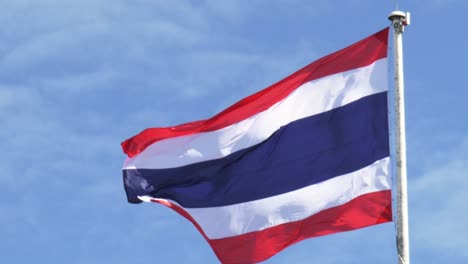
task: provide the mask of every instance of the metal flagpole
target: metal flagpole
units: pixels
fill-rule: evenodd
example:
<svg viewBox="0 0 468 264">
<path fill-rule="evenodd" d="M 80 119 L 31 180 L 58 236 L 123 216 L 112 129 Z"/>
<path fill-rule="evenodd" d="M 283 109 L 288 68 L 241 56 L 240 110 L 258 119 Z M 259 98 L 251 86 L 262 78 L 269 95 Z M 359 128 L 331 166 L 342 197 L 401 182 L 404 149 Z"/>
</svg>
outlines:
<svg viewBox="0 0 468 264">
<path fill-rule="evenodd" d="M 405 117 L 404 98 L 403 58 L 402 35 L 406 26 L 409 25 L 410 14 L 399 11 L 393 11 L 388 18 L 392 21 L 392 25 L 394 29 L 394 55 L 395 69 L 394 73 L 395 93 L 396 134 L 396 169 L 397 173 L 396 186 L 396 190 L 397 194 L 396 199 L 397 212 L 396 220 L 398 264 L 410 264 L 409 251 L 408 216 L 407 191 L 406 155 Z"/>
</svg>

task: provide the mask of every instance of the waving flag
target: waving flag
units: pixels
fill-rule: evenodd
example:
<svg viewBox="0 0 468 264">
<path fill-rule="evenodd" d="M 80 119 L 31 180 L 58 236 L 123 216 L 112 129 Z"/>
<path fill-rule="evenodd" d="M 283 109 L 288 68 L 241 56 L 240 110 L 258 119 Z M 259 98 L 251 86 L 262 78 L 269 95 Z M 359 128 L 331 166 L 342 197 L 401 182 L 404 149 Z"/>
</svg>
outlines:
<svg viewBox="0 0 468 264">
<path fill-rule="evenodd" d="M 128 156 L 123 168 L 124 183 L 129 203 L 149 201 L 166 205 L 191 221 L 208 242 L 222 263 L 253 263 L 265 260 L 290 245 L 307 238 L 346 231 L 391 221 L 391 201 L 389 167 L 389 140 L 387 110 L 387 51 L 388 29 L 385 29 L 348 47 L 320 59 L 271 86 L 238 102 L 210 119 L 169 127 L 147 129 L 122 143 L 123 150 Z"/>
</svg>

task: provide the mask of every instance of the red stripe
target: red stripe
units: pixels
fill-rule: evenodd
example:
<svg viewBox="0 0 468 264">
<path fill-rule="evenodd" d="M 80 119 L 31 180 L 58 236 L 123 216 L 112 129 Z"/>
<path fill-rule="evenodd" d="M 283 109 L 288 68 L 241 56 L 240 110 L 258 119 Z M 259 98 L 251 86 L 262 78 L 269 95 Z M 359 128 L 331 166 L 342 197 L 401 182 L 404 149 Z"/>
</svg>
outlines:
<svg viewBox="0 0 468 264">
<path fill-rule="evenodd" d="M 153 201 L 161 203 L 173 209 L 191 221 L 208 241 L 217 256 L 221 262 L 227 264 L 255 263 L 266 260 L 287 247 L 308 238 L 352 230 L 378 224 L 392 221 L 391 200 L 391 190 L 386 190 L 362 195 L 343 205 L 324 210 L 303 220 L 291 222 L 265 229 L 261 231 L 253 232 L 237 236 L 211 240 L 207 238 L 203 231 L 196 221 L 181 207 L 171 204 L 155 200 Z"/>
<path fill-rule="evenodd" d="M 172 127 L 156 128 L 150 128 L 143 131 L 137 135 L 121 143 L 124 152 L 130 157 L 132 157 L 143 151 L 146 147 L 158 141 L 169 138 L 203 132 L 213 131 L 231 125 L 267 109 L 277 102 L 283 99 L 303 83 L 337 73 L 351 70 L 369 65 L 379 59 L 387 57 L 388 27 L 348 47 L 326 56 L 310 64 L 282 80 L 274 84 L 263 90 L 241 100 L 210 119 L 197 121 Z"/>
</svg>

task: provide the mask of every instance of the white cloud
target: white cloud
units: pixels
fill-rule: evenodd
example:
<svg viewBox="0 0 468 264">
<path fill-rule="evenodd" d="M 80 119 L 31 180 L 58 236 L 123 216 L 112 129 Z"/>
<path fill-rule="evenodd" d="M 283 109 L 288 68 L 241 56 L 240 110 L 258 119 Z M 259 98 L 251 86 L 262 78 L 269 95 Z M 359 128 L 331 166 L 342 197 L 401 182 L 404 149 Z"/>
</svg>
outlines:
<svg viewBox="0 0 468 264">
<path fill-rule="evenodd" d="M 445 252 L 456 252 L 455 254 L 468 260 L 468 253 L 465 248 L 468 248 L 468 241 L 465 233 L 468 208 L 468 139 L 460 139 L 459 144 L 451 149 L 445 152 L 445 159 L 440 161 L 440 157 L 436 157 L 436 162 L 424 168 L 422 176 L 410 180 L 409 185 L 411 237 L 416 248 L 423 246 L 427 250 L 440 252 L 441 254 Z M 432 159 L 429 155 L 428 159 Z"/>
</svg>

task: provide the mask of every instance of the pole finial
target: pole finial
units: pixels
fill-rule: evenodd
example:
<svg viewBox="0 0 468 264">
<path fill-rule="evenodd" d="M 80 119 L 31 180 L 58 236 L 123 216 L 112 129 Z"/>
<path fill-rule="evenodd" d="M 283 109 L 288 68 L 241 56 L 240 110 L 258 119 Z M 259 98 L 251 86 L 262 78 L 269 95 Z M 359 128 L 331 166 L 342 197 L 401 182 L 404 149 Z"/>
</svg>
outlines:
<svg viewBox="0 0 468 264">
<path fill-rule="evenodd" d="M 409 12 L 405 12 L 407 13 L 400 11 L 396 10 L 392 12 L 389 14 L 388 18 L 392 22 L 393 27 L 394 25 L 395 33 L 403 33 L 404 31 L 405 26 L 409 25 L 410 23 L 410 14 Z"/>
</svg>

